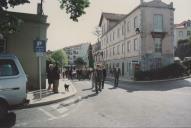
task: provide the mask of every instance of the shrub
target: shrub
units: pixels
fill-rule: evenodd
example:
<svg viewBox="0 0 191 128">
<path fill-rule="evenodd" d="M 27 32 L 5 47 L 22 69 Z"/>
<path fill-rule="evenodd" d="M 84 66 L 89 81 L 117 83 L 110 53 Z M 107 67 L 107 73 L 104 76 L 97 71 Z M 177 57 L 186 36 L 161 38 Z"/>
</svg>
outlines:
<svg viewBox="0 0 191 128">
<path fill-rule="evenodd" d="M 139 71 L 135 72 L 134 79 L 135 77 L 135 80 L 139 81 L 154 80 L 159 80 L 163 79 L 176 78 L 186 75 L 187 75 L 187 68 L 182 64 L 177 63 L 173 63 L 173 64 L 166 66 L 162 68 L 156 70 L 144 71 Z"/>
</svg>

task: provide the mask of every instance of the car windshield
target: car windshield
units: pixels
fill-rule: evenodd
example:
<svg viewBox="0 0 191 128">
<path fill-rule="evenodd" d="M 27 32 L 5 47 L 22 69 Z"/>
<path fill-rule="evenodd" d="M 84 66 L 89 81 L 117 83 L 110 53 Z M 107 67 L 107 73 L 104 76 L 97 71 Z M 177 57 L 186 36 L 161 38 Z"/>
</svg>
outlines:
<svg viewBox="0 0 191 128">
<path fill-rule="evenodd" d="M 17 73 L 19 73 L 17 68 L 13 60 L 9 60 L 3 59 L 1 60 L 0 61 L 0 77 L 3 76 L 14 76 L 19 74 Z"/>
</svg>

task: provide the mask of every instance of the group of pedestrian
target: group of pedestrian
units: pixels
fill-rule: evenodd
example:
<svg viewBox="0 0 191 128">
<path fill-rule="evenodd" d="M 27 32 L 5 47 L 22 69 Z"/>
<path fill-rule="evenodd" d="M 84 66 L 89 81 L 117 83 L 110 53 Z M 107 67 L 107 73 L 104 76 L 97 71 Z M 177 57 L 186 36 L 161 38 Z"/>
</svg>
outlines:
<svg viewBox="0 0 191 128">
<path fill-rule="evenodd" d="M 100 65 L 97 65 L 95 69 L 94 68 L 91 74 L 92 85 L 92 89 L 94 89 L 95 87 L 96 93 L 97 93 L 103 89 L 104 89 L 104 83 L 106 78 L 107 72 L 104 66 Z M 118 87 L 119 75 L 120 77 L 121 72 L 119 67 L 115 67 L 114 69 L 113 67 L 114 82 L 114 87 Z"/>
<path fill-rule="evenodd" d="M 49 83 L 48 88 L 48 90 L 53 90 L 54 93 L 58 93 L 58 89 L 60 76 L 60 71 L 57 65 L 56 63 L 56 65 L 52 64 L 49 64 L 49 66 L 47 71 L 48 85 Z M 50 86 L 53 85 L 53 88 Z"/>
<path fill-rule="evenodd" d="M 98 93 L 98 91 L 102 91 L 103 88 L 104 90 L 104 84 L 107 72 L 106 74 L 106 70 L 105 67 L 101 65 L 97 65 L 95 69 L 94 68 L 91 74 L 92 84 L 92 89 L 96 88 L 95 89 L 96 93 Z"/>
</svg>

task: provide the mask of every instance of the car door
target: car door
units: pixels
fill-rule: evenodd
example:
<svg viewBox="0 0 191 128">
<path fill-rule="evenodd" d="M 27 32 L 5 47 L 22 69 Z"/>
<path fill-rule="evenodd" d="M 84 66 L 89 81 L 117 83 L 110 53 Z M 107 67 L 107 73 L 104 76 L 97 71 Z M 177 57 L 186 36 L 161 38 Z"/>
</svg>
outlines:
<svg viewBox="0 0 191 128">
<path fill-rule="evenodd" d="M 0 97 L 2 97 L 11 105 L 13 105 L 18 104 L 22 102 L 24 93 L 23 91 L 24 83 L 25 85 L 24 79 L 19 71 L 19 69 L 16 64 L 14 59 L 0 59 Z"/>
</svg>

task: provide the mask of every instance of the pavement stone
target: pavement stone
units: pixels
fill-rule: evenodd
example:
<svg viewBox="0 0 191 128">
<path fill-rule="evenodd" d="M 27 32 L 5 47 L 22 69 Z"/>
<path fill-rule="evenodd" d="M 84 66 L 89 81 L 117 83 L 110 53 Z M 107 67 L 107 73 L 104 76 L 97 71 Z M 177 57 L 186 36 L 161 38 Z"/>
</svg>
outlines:
<svg viewBox="0 0 191 128">
<path fill-rule="evenodd" d="M 59 82 L 59 86 L 58 91 L 60 92 L 56 93 L 53 93 L 53 92 L 46 89 L 43 89 L 42 92 L 42 97 L 40 100 L 40 92 L 39 90 L 30 92 L 28 92 L 27 97 L 28 100 L 30 100 L 29 104 L 19 107 L 17 108 L 19 109 L 35 107 L 39 106 L 46 105 L 62 101 L 74 96 L 77 92 L 76 88 L 75 88 L 70 80 L 66 79 L 60 79 Z M 67 91 L 65 91 L 64 86 L 65 82 L 66 83 L 70 85 L 69 88 L 69 92 Z M 46 86 L 48 86 L 48 80 L 46 83 Z"/>
</svg>

